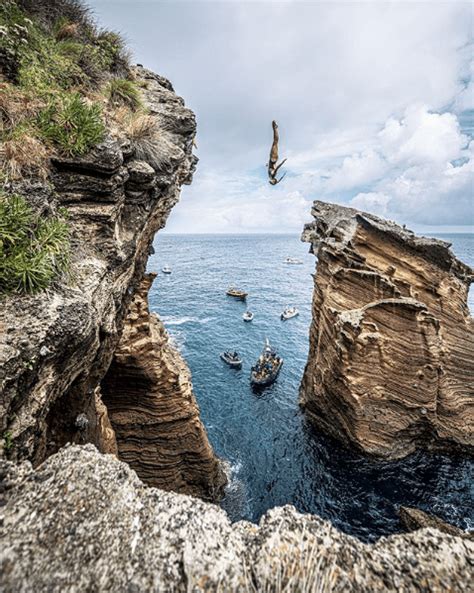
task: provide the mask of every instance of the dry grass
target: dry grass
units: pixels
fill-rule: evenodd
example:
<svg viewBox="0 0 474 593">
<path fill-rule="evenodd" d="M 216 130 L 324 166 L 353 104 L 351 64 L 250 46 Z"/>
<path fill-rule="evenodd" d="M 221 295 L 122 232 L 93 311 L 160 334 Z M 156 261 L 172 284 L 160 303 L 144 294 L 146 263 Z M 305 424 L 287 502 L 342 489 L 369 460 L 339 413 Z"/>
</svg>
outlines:
<svg viewBox="0 0 474 593">
<path fill-rule="evenodd" d="M 79 23 L 70 23 L 66 22 L 59 27 L 55 34 L 56 41 L 60 41 L 68 39 L 77 39 L 79 36 Z"/>
<path fill-rule="evenodd" d="M 49 160 L 51 153 L 39 139 L 26 132 L 2 143 L 0 150 L 0 169 L 8 180 L 18 180 L 24 177 L 38 177 L 44 180 L 47 178 L 49 170 Z"/>
<path fill-rule="evenodd" d="M 6 133 L 13 129 L 24 121 L 33 119 L 37 116 L 44 103 L 35 98 L 16 87 L 7 83 L 2 83 L 0 86 L 0 134 Z"/>
<path fill-rule="evenodd" d="M 156 168 L 167 160 L 167 143 L 155 117 L 142 113 L 135 114 L 122 108 L 118 110 L 114 113 L 114 120 L 118 130 L 130 141 L 136 159 L 144 161 Z"/>
</svg>

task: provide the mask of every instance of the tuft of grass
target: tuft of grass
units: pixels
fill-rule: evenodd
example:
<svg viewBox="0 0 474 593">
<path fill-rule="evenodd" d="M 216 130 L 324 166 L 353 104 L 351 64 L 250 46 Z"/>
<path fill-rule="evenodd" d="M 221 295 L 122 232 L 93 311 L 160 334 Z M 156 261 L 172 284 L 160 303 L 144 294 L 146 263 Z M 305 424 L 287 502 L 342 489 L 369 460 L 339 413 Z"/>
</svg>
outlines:
<svg viewBox="0 0 474 593">
<path fill-rule="evenodd" d="M 156 119 L 151 116 L 144 114 L 127 114 L 122 114 L 122 119 L 121 126 L 126 136 L 130 141 L 135 157 L 148 163 L 154 168 L 161 165 L 165 159 L 164 150 L 166 143 L 159 130 Z"/>
<path fill-rule="evenodd" d="M 93 24 L 90 12 L 90 8 L 81 0 L 17 0 L 17 3 L 24 12 L 36 19 L 47 28 L 52 29 L 57 22 L 61 20 L 64 22 L 78 23 L 81 28 L 93 27 Z"/>
<path fill-rule="evenodd" d="M 38 120 L 38 127 L 43 138 L 57 146 L 62 153 L 69 156 L 78 156 L 84 154 L 105 138 L 105 127 L 101 115 L 101 110 L 98 104 L 88 104 L 79 93 L 64 95 L 58 99 L 52 100 L 46 108 L 39 113 Z"/>
<path fill-rule="evenodd" d="M 110 104 L 116 107 L 125 106 L 134 111 L 138 110 L 142 106 L 141 93 L 137 86 L 133 81 L 125 79 L 116 78 L 111 80 L 106 87 L 106 95 Z"/>
<path fill-rule="evenodd" d="M 69 227 L 64 217 L 59 215 L 50 217 L 38 216 L 22 196 L 15 194 L 0 194 L 0 293 L 7 294 L 15 292 L 33 294 L 49 287 L 54 280 L 69 268 L 70 254 Z"/>
<path fill-rule="evenodd" d="M 77 39 L 79 36 L 80 24 L 71 22 L 66 19 L 59 19 L 54 27 L 54 35 L 56 40 L 58 41 L 70 39 Z"/>
<path fill-rule="evenodd" d="M 11 181 L 18 180 L 25 177 L 38 177 L 44 180 L 47 178 L 49 167 L 49 154 L 44 144 L 26 129 L 15 129 L 15 132 L 9 139 L 4 141 L 0 151 L 0 167 L 3 172 L 5 177 L 5 181 Z"/>
</svg>

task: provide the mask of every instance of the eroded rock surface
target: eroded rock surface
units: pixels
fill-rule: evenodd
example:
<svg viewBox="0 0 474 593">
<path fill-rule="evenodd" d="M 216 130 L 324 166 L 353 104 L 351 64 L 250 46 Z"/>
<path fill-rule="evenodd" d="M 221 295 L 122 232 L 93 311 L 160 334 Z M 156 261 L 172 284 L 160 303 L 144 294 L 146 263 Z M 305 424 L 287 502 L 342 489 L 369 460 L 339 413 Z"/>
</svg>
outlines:
<svg viewBox="0 0 474 593">
<path fill-rule="evenodd" d="M 474 442 L 474 323 L 467 306 L 467 295 L 474 274 L 472 269 L 457 259 L 444 241 L 420 237 L 394 223 L 348 208 L 316 201 L 312 213 L 316 221 L 306 226 L 301 239 L 310 243 L 318 261 L 315 279 L 309 354 L 300 392 L 300 401 L 312 421 L 329 433 L 369 453 L 390 458 L 404 457 L 419 447 L 454 448 L 473 451 Z"/>
<path fill-rule="evenodd" d="M 401 506 L 399 512 L 400 520 L 404 528 L 408 531 L 414 531 L 423 528 L 433 528 L 451 535 L 471 538 L 474 539 L 474 533 L 466 532 L 455 526 L 444 521 L 435 515 L 428 513 L 416 508 Z"/>
<path fill-rule="evenodd" d="M 181 186 L 191 182 L 197 159 L 191 152 L 196 129 L 195 116 L 175 93 L 167 80 L 138 66 L 134 72 L 140 83 L 144 100 L 157 131 L 152 164 L 139 160 L 129 142 L 113 128 L 106 140 L 83 158 L 54 158 L 52 180 L 54 192 L 47 185 L 22 183 L 17 188 L 36 209 L 53 209 L 59 206 L 67 208 L 72 234 L 73 252 L 72 279 L 35 296 L 16 296 L 3 299 L 0 305 L 0 448 L 12 460 L 30 459 L 36 465 L 67 443 L 95 443 L 102 452 L 117 453 L 117 441 L 98 387 L 112 360 L 129 305 L 142 280 L 155 233 L 163 227 L 172 208 L 178 200 Z M 193 417 L 188 433 L 194 434 L 194 446 L 201 435 L 204 440 L 197 449 L 206 451 L 210 468 L 216 466 L 203 429 L 196 430 L 197 422 Z M 187 442 L 183 444 L 181 461 L 189 452 L 189 457 L 180 469 L 184 475 L 196 458 L 202 466 L 200 453 L 186 451 Z M 176 415 L 177 397 L 167 399 L 171 406 L 170 411 L 160 410 L 164 415 Z M 214 469 L 202 493 L 207 494 L 216 482 Z M 189 408 L 187 394 L 183 391 L 183 408 Z M 139 450 L 142 445 L 136 436 L 132 446 Z M 136 407 L 130 410 L 130 424 L 136 412 Z M 144 457 L 149 450 L 148 442 L 143 444 Z M 167 371 L 171 368 L 168 359 L 163 355 Z M 206 481 L 202 473 L 199 482 Z"/>
<path fill-rule="evenodd" d="M 194 498 L 145 487 L 130 468 L 109 455 L 100 455 L 92 445 L 67 447 L 51 457 L 34 472 L 27 462 L 18 466 L 6 462 L 0 467 L 4 500 L 0 511 L 2 547 L 0 554 L 0 588 L 6 593 L 108 591 L 199 592 L 295 592 L 310 591 L 356 593 L 459 593 L 468 591 L 474 577 L 471 561 L 474 545 L 472 541 L 430 529 L 380 539 L 376 544 L 367 545 L 338 531 L 317 516 L 299 514 L 292 506 L 273 509 L 262 518 L 258 526 L 243 522 L 232 525 L 222 509 Z"/>
<path fill-rule="evenodd" d="M 120 341 L 115 351 L 112 363 L 102 383 L 102 398 L 106 406 L 116 436 L 120 458 L 131 466 L 145 483 L 168 490 L 200 496 L 212 500 L 218 499 L 227 480 L 214 454 L 199 416 L 199 409 L 193 392 L 189 369 L 179 353 L 169 342 L 168 336 L 159 318 L 148 310 L 148 292 L 156 274 L 148 274 L 142 281 L 131 302 Z"/>
</svg>

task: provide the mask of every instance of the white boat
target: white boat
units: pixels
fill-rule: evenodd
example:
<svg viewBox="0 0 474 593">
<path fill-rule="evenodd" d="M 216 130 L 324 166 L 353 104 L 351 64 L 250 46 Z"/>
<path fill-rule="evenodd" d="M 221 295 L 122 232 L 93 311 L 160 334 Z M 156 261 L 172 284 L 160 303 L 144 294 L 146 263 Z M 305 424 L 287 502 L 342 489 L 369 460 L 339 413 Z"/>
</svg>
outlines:
<svg viewBox="0 0 474 593">
<path fill-rule="evenodd" d="M 284 261 L 285 264 L 298 265 L 304 264 L 303 263 L 303 261 L 295 258 L 292 258 L 288 256 Z"/>
<path fill-rule="evenodd" d="M 236 351 L 226 351 L 220 354 L 220 358 L 227 364 L 233 368 L 241 368 L 242 364 L 242 360 L 239 355 Z"/>
<path fill-rule="evenodd" d="M 246 322 L 250 322 L 253 320 L 254 316 L 253 312 L 247 311 L 243 314 L 243 320 Z"/>
<path fill-rule="evenodd" d="M 288 320 L 299 315 L 299 310 L 295 307 L 293 307 L 287 306 L 281 314 L 281 320 Z"/>
<path fill-rule="evenodd" d="M 162 269 L 162 273 L 167 274 L 171 274 L 172 272 L 171 267 L 169 265 L 165 265 Z"/>
</svg>

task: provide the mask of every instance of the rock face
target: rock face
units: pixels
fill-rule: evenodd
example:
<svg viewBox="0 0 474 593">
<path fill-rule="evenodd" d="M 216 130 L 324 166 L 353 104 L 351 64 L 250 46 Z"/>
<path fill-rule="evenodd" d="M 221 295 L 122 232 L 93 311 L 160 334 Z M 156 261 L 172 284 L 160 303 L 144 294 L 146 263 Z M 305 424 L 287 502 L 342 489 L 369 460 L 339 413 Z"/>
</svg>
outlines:
<svg viewBox="0 0 474 593">
<path fill-rule="evenodd" d="M 224 511 L 197 499 L 144 486 L 129 467 L 109 455 L 101 455 L 91 445 L 66 447 L 33 472 L 28 462 L 17 466 L 7 462 L 1 468 L 3 505 L 0 509 L 2 547 L 1 554 L 0 587 L 5 593 L 106 591 L 207 592 L 286 592 L 317 591 L 347 593 L 422 593 L 467 592 L 474 578 L 471 561 L 474 545 L 472 541 L 430 529 L 380 539 L 376 544 L 367 545 L 339 532 L 328 523 L 315 516 L 299 514 L 290 506 L 274 509 L 265 515 L 258 526 L 243 522 L 232 525 Z"/>
<path fill-rule="evenodd" d="M 197 159 L 191 152 L 196 129 L 195 116 L 175 93 L 167 80 L 138 66 L 134 71 L 142 89 L 143 99 L 158 132 L 153 149 L 156 158 L 152 164 L 138 160 L 130 142 L 115 131 L 103 143 L 84 157 L 53 159 L 54 194 L 47 186 L 22 184 L 16 191 L 21 191 L 35 208 L 65 207 L 68 212 L 73 244 L 73 267 L 71 280 L 36 296 L 9 297 L 0 303 L 0 447 L 11 460 L 30 459 L 35 466 L 66 443 L 95 443 L 102 452 L 125 454 L 121 433 L 118 450 L 114 432 L 101 396 L 100 383 L 109 367 L 122 332 L 123 321 L 131 301 L 142 280 L 155 233 L 164 226 L 171 209 L 178 202 L 181 185 L 190 183 Z M 180 416 L 181 424 L 187 416 L 190 424 L 182 451 L 179 484 L 188 484 L 186 490 L 209 495 L 216 482 L 216 463 L 201 425 L 189 411 L 190 393 L 183 388 L 183 408 L 189 412 Z M 165 351 L 162 358 L 172 384 L 184 384 L 189 379 L 185 370 L 180 377 L 171 376 L 170 350 L 162 338 Z M 167 420 L 176 414 L 178 391 L 177 387 L 173 398 L 167 398 L 171 410 L 159 409 Z M 146 445 L 136 436 L 133 447 L 149 452 L 151 435 L 148 431 Z M 195 445 L 203 437 L 197 452 L 185 450 L 192 433 Z M 143 461 L 149 475 L 155 470 L 149 457 Z M 131 425 L 137 412 L 136 401 L 129 411 Z M 199 469 L 186 475 L 194 460 L 198 460 Z M 204 456 L 211 471 L 206 485 Z M 122 401 L 121 416 L 127 413 L 127 402 Z M 108 402 L 113 407 L 113 395 L 107 391 Z"/>
<path fill-rule="evenodd" d="M 461 529 L 444 521 L 435 515 L 427 513 L 419 509 L 408 507 L 400 507 L 399 512 L 400 519 L 402 524 L 407 531 L 414 531 L 423 528 L 433 528 L 451 535 L 474 539 L 474 534 L 467 532 L 465 532 Z"/>
<path fill-rule="evenodd" d="M 316 201 L 312 213 L 316 221 L 306 226 L 302 238 L 309 243 L 318 260 L 314 291 L 309 355 L 300 390 L 300 402 L 313 422 L 332 435 L 356 446 L 368 453 L 389 458 L 402 457 L 421 447 L 474 449 L 474 323 L 467 308 L 467 297 L 474 270 L 457 260 L 444 241 L 419 237 L 394 223 L 348 208 Z"/>
<path fill-rule="evenodd" d="M 112 363 L 101 385 L 102 397 L 108 411 L 108 415 L 115 432 L 120 459 L 127 462 L 145 483 L 168 490 L 200 496 L 212 500 L 218 499 L 225 483 L 225 477 L 211 448 L 203 425 L 199 416 L 199 410 L 192 388 L 190 373 L 179 352 L 170 345 L 165 329 L 156 315 L 150 314 L 148 306 L 148 291 L 157 274 L 148 274 L 142 281 L 131 302 L 120 341 L 115 351 Z"/>
</svg>

